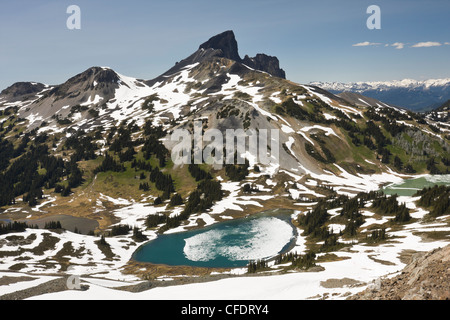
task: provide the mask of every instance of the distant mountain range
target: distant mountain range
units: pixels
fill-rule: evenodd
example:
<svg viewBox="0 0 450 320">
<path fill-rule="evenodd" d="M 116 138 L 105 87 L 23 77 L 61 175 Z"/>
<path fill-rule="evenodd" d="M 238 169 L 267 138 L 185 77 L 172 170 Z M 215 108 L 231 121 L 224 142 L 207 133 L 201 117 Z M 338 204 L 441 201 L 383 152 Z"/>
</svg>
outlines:
<svg viewBox="0 0 450 320">
<path fill-rule="evenodd" d="M 309 84 L 320 87 L 335 94 L 346 92 L 351 92 L 356 93 L 388 103 L 400 107 L 419 112 L 429 111 L 439 107 L 450 98 L 450 77 L 443 79 L 432 79 L 420 81 L 409 79 L 379 82 L 360 82 L 350 83 L 328 82 L 313 82 Z"/>
</svg>

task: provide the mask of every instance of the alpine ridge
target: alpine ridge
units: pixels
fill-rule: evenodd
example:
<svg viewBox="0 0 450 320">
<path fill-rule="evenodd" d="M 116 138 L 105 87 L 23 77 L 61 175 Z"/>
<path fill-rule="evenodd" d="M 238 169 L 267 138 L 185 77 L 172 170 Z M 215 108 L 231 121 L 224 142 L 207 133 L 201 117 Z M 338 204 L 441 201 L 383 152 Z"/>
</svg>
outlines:
<svg viewBox="0 0 450 320">
<path fill-rule="evenodd" d="M 31 297 L 45 293 L 46 298 L 88 297 L 163 298 L 200 298 L 230 298 L 255 296 L 281 298 L 344 298 L 362 289 L 373 279 L 402 269 L 411 250 L 426 251 L 448 242 L 450 150 L 450 129 L 447 104 L 431 113 L 418 113 L 356 92 L 332 93 L 318 85 L 300 84 L 287 80 L 277 58 L 262 54 L 240 57 L 233 31 L 226 31 L 202 43 L 197 50 L 154 79 L 138 79 L 105 67 L 91 67 L 59 84 L 19 82 L 0 92 L 0 299 Z M 222 268 L 153 264 L 137 259 L 134 253 L 149 241 L 194 229 L 199 232 L 189 247 L 181 240 L 180 253 L 191 261 L 197 260 L 206 246 L 211 250 L 201 261 L 235 250 L 236 243 L 218 251 L 215 242 L 228 237 L 210 235 L 205 228 L 224 221 L 248 217 L 259 213 L 271 219 L 263 219 L 261 229 L 252 224 L 241 257 L 248 268 Z M 204 158 L 212 158 L 224 151 L 235 162 L 193 163 L 175 161 L 181 131 L 187 151 L 201 139 L 199 148 Z M 79 275 L 83 290 L 67 290 L 60 287 L 72 276 L 73 266 Z M 247 148 L 254 134 L 264 137 L 268 139 L 258 139 L 258 150 Z M 233 142 L 244 136 L 245 151 Z M 266 277 L 246 276 L 251 273 L 271 274 Z M 241 277 L 246 277 L 249 286 L 243 287 Z M 249 251 L 260 252 L 256 261 Z M 232 148 L 223 148 L 231 140 Z M 188 282 L 202 282 L 193 287 Z"/>
</svg>

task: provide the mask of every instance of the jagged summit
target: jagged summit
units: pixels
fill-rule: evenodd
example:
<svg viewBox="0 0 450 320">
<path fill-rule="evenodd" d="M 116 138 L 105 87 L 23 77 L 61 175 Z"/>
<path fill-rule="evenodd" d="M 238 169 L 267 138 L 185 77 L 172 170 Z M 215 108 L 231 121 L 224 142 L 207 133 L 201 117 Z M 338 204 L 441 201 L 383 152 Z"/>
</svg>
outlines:
<svg viewBox="0 0 450 320">
<path fill-rule="evenodd" d="M 150 86 L 158 82 L 163 81 L 172 75 L 179 72 L 188 65 L 199 63 L 215 58 L 225 58 L 245 65 L 256 70 L 266 72 L 273 76 L 285 79 L 286 75 L 284 70 L 280 68 L 278 58 L 276 57 L 260 53 L 253 57 L 245 55 L 244 59 L 241 58 L 238 51 L 238 44 L 236 40 L 234 32 L 232 30 L 228 30 L 212 37 L 207 41 L 200 45 L 198 50 L 186 58 L 177 63 L 169 70 L 155 79 L 147 81 L 146 84 Z"/>
<path fill-rule="evenodd" d="M 28 82 L 17 82 L 0 92 L 0 96 L 1 96 L 6 100 L 8 100 L 12 102 L 15 101 L 25 100 L 35 95 L 43 90 L 46 86 L 42 83 Z"/>
<path fill-rule="evenodd" d="M 207 41 L 199 46 L 199 50 L 200 49 L 208 50 L 207 49 L 221 50 L 223 57 L 236 61 L 240 62 L 241 60 L 238 51 L 238 44 L 235 38 L 234 31 L 228 30 L 211 38 Z"/>
</svg>

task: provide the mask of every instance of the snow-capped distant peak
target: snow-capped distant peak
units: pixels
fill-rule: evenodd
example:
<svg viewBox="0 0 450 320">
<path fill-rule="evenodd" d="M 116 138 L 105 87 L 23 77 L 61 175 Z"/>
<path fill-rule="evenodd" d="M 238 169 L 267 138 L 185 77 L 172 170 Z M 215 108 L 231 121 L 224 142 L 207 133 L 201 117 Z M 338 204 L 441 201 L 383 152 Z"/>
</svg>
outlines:
<svg viewBox="0 0 450 320">
<path fill-rule="evenodd" d="M 407 78 L 401 80 L 383 81 L 361 82 L 351 82 L 347 83 L 335 82 L 311 82 L 310 85 L 318 86 L 326 90 L 339 91 L 348 91 L 359 92 L 369 90 L 377 90 L 396 88 L 422 88 L 439 87 L 450 86 L 450 78 L 436 79 L 420 80 L 416 80 Z"/>
</svg>

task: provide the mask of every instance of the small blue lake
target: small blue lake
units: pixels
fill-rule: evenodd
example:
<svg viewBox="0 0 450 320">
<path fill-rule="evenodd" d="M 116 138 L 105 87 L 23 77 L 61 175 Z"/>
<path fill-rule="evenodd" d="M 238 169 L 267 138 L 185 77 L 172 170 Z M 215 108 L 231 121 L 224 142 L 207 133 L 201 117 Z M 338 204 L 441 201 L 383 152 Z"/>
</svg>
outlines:
<svg viewBox="0 0 450 320">
<path fill-rule="evenodd" d="M 271 258 L 288 249 L 296 240 L 296 230 L 289 220 L 293 210 L 277 209 L 263 212 L 246 218 L 238 219 L 217 223 L 201 229 L 176 233 L 164 234 L 140 247 L 132 256 L 135 261 L 169 265 L 181 265 L 201 267 L 220 267 L 225 268 L 244 267 L 252 260 Z"/>
<path fill-rule="evenodd" d="M 417 178 L 407 179 L 399 183 L 388 185 L 381 190 L 386 194 L 390 195 L 397 194 L 400 196 L 413 196 L 417 191 L 421 190 L 426 187 L 431 187 L 435 185 L 450 185 L 450 174 L 444 175 L 427 175 Z"/>
</svg>

